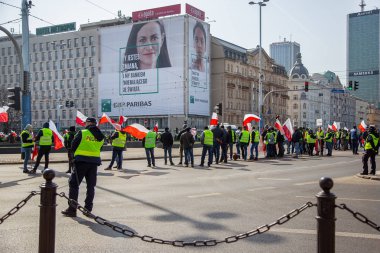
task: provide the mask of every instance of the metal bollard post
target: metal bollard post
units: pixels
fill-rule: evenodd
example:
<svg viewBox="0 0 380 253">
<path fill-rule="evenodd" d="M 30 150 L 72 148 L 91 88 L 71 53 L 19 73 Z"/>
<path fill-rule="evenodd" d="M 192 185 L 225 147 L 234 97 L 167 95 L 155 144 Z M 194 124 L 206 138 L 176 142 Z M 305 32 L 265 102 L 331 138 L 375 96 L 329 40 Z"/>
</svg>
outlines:
<svg viewBox="0 0 380 253">
<path fill-rule="evenodd" d="M 326 177 L 322 177 L 320 180 L 320 186 L 323 190 L 316 195 L 317 199 L 317 204 L 318 216 L 316 217 L 317 221 L 317 236 L 318 240 L 317 244 L 317 253 L 335 253 L 335 202 L 336 196 L 329 191 L 333 186 L 333 179 Z"/>
<path fill-rule="evenodd" d="M 39 242 L 39 253 L 55 253 L 55 235 L 56 213 L 56 193 L 57 185 L 54 183 L 52 181 L 55 176 L 55 172 L 50 169 L 46 169 L 43 174 L 43 178 L 47 181 L 41 185 L 40 214 Z"/>
</svg>

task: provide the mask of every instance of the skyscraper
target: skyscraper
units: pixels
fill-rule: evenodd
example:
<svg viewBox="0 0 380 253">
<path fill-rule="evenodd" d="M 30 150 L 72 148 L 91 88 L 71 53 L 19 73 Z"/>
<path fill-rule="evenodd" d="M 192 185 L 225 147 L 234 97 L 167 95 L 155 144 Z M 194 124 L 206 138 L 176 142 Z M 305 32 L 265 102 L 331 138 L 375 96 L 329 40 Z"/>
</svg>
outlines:
<svg viewBox="0 0 380 253">
<path fill-rule="evenodd" d="M 286 41 L 286 39 L 285 38 L 283 42 L 277 42 L 270 44 L 270 57 L 274 59 L 276 63 L 277 63 L 285 67 L 287 74 L 290 70 L 293 66 L 297 59 L 297 54 L 300 53 L 300 44 L 296 42 Z"/>
<path fill-rule="evenodd" d="M 348 14 L 347 19 L 347 64 L 348 82 L 352 84 L 353 88 L 352 92 L 356 96 L 380 108 L 379 68 L 380 58 L 380 46 L 379 42 L 380 32 L 380 17 L 378 9 L 367 11 L 362 10 L 361 12 Z M 359 89 L 355 90 L 355 85 Z"/>
</svg>

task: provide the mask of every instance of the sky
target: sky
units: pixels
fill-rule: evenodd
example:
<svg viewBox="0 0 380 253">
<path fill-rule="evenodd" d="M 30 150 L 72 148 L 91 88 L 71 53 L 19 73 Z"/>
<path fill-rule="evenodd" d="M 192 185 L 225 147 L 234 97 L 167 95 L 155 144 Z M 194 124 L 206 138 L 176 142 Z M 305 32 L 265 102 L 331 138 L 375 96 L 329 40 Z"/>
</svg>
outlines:
<svg viewBox="0 0 380 253">
<path fill-rule="evenodd" d="M 287 41 L 294 41 L 300 44 L 303 63 L 310 73 L 323 73 L 328 70 L 335 72 L 340 78 L 343 84 L 346 85 L 346 58 L 347 14 L 351 13 L 360 12 L 360 0 L 269 0 L 262 9 L 262 47 L 269 55 L 269 45 L 274 42 L 283 41 L 285 37 Z M 204 11 L 211 28 L 212 35 L 247 49 L 254 48 L 259 44 L 259 5 L 249 5 L 250 0 L 110 0 L 105 1 L 97 0 L 66 0 L 62 1 L 42 0 L 34 0 L 30 12 L 34 17 L 29 18 L 30 31 L 35 34 L 36 28 L 65 23 L 76 22 L 78 30 L 80 24 L 115 18 L 119 10 L 126 16 L 131 16 L 133 11 L 141 10 L 182 3 L 182 13 L 185 13 L 185 2 Z M 20 9 L 8 5 L 21 6 L 21 0 L 0 0 L 0 25 L 9 30 L 13 28 L 15 33 L 21 32 L 21 22 L 17 22 L 6 23 L 20 18 Z M 380 0 L 365 0 L 366 5 L 365 10 L 380 8 Z"/>
</svg>

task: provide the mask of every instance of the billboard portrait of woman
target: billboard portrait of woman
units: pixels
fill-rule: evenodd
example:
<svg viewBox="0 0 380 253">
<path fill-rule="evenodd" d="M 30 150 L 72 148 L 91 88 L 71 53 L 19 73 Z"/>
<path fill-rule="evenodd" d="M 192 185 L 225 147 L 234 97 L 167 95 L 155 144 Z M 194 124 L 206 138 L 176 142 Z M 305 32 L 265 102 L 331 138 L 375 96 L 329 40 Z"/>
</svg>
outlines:
<svg viewBox="0 0 380 253">
<path fill-rule="evenodd" d="M 193 43 L 195 54 L 195 58 L 193 59 L 191 68 L 194 70 L 197 70 L 201 72 L 204 72 L 206 68 L 205 63 L 206 43 L 206 32 L 203 25 L 199 22 L 197 21 L 193 29 Z"/>
<path fill-rule="evenodd" d="M 130 33 L 124 57 L 124 66 L 123 71 L 129 71 L 150 69 L 171 67 L 171 65 L 167 47 L 165 29 L 163 25 L 160 21 L 150 21 L 152 22 L 134 24 Z"/>
</svg>

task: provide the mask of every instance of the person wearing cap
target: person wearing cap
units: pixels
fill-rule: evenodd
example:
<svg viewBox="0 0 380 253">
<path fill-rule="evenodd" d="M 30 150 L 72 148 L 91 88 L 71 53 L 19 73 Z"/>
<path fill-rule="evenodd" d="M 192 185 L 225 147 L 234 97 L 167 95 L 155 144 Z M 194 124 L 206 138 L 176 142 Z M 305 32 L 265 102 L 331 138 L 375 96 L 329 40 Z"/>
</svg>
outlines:
<svg viewBox="0 0 380 253">
<path fill-rule="evenodd" d="M 165 165 L 167 165 L 167 156 L 169 156 L 169 159 L 170 165 L 174 165 L 173 161 L 172 160 L 172 154 L 173 138 L 172 134 L 169 132 L 169 128 L 167 127 L 165 127 L 165 131 L 161 136 L 160 141 L 162 142 L 164 151 L 164 157 Z"/>
<path fill-rule="evenodd" d="M 113 149 L 111 162 L 110 162 L 109 166 L 104 169 L 105 170 L 111 170 L 114 163 L 116 160 L 117 166 L 117 170 L 122 170 L 123 152 L 125 148 L 126 144 L 126 140 L 127 134 L 119 128 L 119 130 L 116 129 L 113 133 L 110 138 L 112 143 Z"/>
<path fill-rule="evenodd" d="M 146 154 L 146 158 L 148 163 L 147 167 L 151 167 L 151 166 L 155 167 L 155 162 L 154 149 L 156 146 L 157 137 L 156 132 L 150 130 L 150 127 L 146 127 L 149 131 L 146 136 L 142 141 L 142 143 L 145 149 Z"/>
<path fill-rule="evenodd" d="M 35 138 L 36 143 L 38 140 L 39 148 L 37 158 L 33 169 L 29 172 L 33 174 L 37 172 L 36 171 L 40 163 L 42 157 L 43 155 L 45 159 L 45 163 L 44 170 L 48 168 L 49 162 L 49 156 L 51 149 L 51 147 L 54 141 L 53 131 L 49 128 L 49 123 L 47 122 L 43 124 L 43 128 L 40 130 Z"/>
<path fill-rule="evenodd" d="M 71 173 L 74 165 L 74 155 L 71 148 L 72 142 L 74 138 L 76 131 L 75 126 L 70 126 L 69 130 L 64 136 L 64 145 L 67 151 L 68 155 L 69 167 L 66 173 Z"/>
<path fill-rule="evenodd" d="M 93 202 L 95 194 L 95 188 L 97 180 L 97 169 L 101 162 L 100 152 L 104 142 L 105 137 L 98 127 L 96 125 L 96 119 L 90 117 L 86 119 L 86 125 L 85 129 L 78 132 L 73 139 L 71 148 L 74 155 L 74 170 L 69 179 L 69 198 L 78 201 L 79 187 L 84 177 L 86 179 L 87 189 L 85 201 L 85 207 L 87 211 L 91 212 L 93 208 Z M 74 205 L 69 203 L 69 207 L 61 212 L 65 217 L 76 217 L 76 211 L 77 207 Z"/>
<path fill-rule="evenodd" d="M 376 175 L 376 163 L 375 158 L 378 153 L 379 145 L 379 134 L 376 130 L 375 126 L 371 125 L 369 128 L 368 135 L 365 142 L 364 150 L 364 154 L 362 158 L 363 165 L 363 169 L 362 173 L 359 174 L 364 175 L 368 175 L 368 161 L 370 158 L 371 162 L 371 169 L 370 174 L 375 175 Z"/>
<path fill-rule="evenodd" d="M 186 132 L 181 135 L 180 142 L 184 149 L 185 163 L 186 167 L 188 167 L 190 161 L 191 164 L 191 167 L 194 167 L 194 159 L 193 150 L 194 142 L 194 137 L 191 133 L 190 131 L 191 129 L 192 128 L 188 127 L 186 128 Z"/>
<path fill-rule="evenodd" d="M 21 150 L 24 154 L 24 160 L 23 169 L 23 173 L 29 173 L 29 170 L 27 169 L 28 163 L 29 160 L 31 155 L 32 149 L 34 145 L 34 139 L 32 135 L 32 131 L 33 131 L 32 125 L 28 124 L 27 124 L 24 129 L 21 133 Z"/>
</svg>

